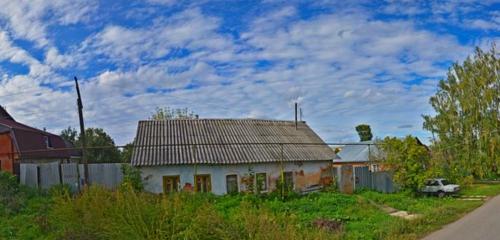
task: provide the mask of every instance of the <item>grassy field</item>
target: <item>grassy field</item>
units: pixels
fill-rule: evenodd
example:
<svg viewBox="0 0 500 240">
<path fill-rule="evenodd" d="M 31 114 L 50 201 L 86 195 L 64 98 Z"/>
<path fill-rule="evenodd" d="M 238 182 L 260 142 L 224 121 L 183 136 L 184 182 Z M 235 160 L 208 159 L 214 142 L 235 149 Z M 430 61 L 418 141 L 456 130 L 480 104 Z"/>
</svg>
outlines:
<svg viewBox="0 0 500 240">
<path fill-rule="evenodd" d="M 409 193 L 384 194 L 370 191 L 366 191 L 351 195 L 329 192 L 317 193 L 302 197 L 293 197 L 285 201 L 273 196 L 261 197 L 250 195 L 224 196 L 220 197 L 204 194 L 181 194 L 165 197 L 125 190 L 111 192 L 94 186 L 78 196 L 72 197 L 57 189 L 48 194 L 35 193 L 31 190 L 20 187 L 9 187 L 0 180 L 0 201 L 1 205 L 0 220 L 0 239 L 416 239 L 457 219 L 482 204 L 482 201 L 465 201 L 455 198 L 416 197 Z M 465 195 L 483 195 L 492 196 L 500 193 L 500 185 L 486 184 L 477 184 L 463 190 Z M 379 206 L 386 206 L 422 215 L 419 219 L 407 220 L 391 216 L 382 210 Z"/>
</svg>

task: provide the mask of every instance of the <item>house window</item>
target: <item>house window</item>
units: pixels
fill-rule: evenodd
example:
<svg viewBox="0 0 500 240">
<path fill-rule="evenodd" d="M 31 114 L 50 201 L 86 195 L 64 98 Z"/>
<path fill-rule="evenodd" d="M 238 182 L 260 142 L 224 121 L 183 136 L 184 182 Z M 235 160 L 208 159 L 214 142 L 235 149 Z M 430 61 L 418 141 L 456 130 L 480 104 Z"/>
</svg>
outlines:
<svg viewBox="0 0 500 240">
<path fill-rule="evenodd" d="M 379 170 L 379 168 L 378 164 L 372 164 L 372 172 L 378 172 Z"/>
<path fill-rule="evenodd" d="M 211 192 L 211 179 L 210 175 L 195 175 L 195 191 L 200 192 Z"/>
<path fill-rule="evenodd" d="M 163 176 L 163 192 L 166 194 L 177 192 L 179 188 L 180 177 L 178 176 Z"/>
<path fill-rule="evenodd" d="M 289 189 L 293 189 L 294 188 L 293 177 L 293 172 L 284 172 L 284 179 L 285 187 Z"/>
<path fill-rule="evenodd" d="M 226 177 L 226 181 L 227 193 L 229 194 L 236 193 L 239 191 L 238 186 L 238 179 L 237 175 L 227 175 Z"/>
<path fill-rule="evenodd" d="M 53 148 L 52 143 L 49 136 L 44 136 L 44 141 L 47 149 L 48 148 Z"/>
<path fill-rule="evenodd" d="M 259 192 L 263 191 L 267 191 L 267 177 L 266 173 L 257 173 L 256 176 L 256 181 L 257 191 Z"/>
</svg>

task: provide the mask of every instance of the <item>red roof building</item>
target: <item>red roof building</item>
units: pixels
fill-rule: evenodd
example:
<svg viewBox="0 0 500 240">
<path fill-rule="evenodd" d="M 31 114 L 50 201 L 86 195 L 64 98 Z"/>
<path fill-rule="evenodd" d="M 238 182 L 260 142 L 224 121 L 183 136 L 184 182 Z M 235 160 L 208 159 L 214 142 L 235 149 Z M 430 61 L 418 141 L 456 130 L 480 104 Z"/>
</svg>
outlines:
<svg viewBox="0 0 500 240">
<path fill-rule="evenodd" d="M 19 174 L 19 164 L 22 162 L 40 162 L 64 160 L 71 158 L 71 152 L 65 149 L 68 147 L 65 141 L 60 136 L 52 134 L 48 132 L 31 127 L 15 121 L 13 117 L 2 107 L 0 105 L 0 170 L 10 172 L 14 174 Z"/>
</svg>

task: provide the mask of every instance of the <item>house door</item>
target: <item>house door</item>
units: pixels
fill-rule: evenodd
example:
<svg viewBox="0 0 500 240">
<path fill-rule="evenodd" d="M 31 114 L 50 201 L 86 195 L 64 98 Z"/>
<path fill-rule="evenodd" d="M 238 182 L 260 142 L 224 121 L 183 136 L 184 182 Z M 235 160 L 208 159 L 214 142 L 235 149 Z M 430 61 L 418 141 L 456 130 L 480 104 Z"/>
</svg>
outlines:
<svg viewBox="0 0 500 240">
<path fill-rule="evenodd" d="M 167 194 L 179 191 L 178 190 L 180 179 L 180 177 L 178 176 L 163 176 L 163 193 L 166 194 Z"/>
<path fill-rule="evenodd" d="M 211 192 L 211 179 L 210 175 L 195 175 L 195 191 L 200 192 Z"/>
</svg>

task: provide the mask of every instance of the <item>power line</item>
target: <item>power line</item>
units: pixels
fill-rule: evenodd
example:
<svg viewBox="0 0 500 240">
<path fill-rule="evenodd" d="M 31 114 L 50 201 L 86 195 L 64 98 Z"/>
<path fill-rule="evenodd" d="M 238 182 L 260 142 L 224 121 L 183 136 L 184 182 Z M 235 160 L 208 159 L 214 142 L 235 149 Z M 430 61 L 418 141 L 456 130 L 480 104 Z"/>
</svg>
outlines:
<svg viewBox="0 0 500 240">
<path fill-rule="evenodd" d="M 344 143 L 340 142 L 318 143 L 308 143 L 274 142 L 250 142 L 246 143 L 187 143 L 165 144 L 150 144 L 142 145 L 134 144 L 130 146 L 125 145 L 89 146 L 85 147 L 88 150 L 107 149 L 131 147 L 135 149 L 140 148 L 167 147 L 178 147 L 201 146 L 266 146 L 283 146 L 287 145 L 294 146 L 342 146 L 357 145 L 376 146 L 385 145 L 382 143 Z M 18 152 L 6 152 L 0 153 L 0 155 L 24 154 L 37 153 L 67 151 L 82 150 L 81 147 L 69 147 L 64 148 L 39 149 L 16 151 Z"/>
</svg>

